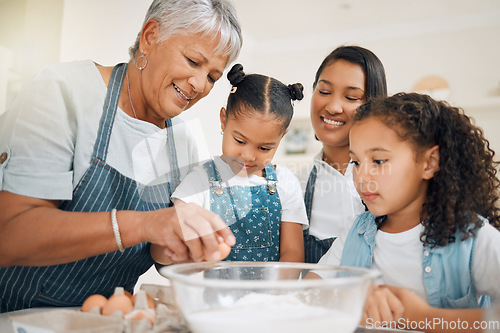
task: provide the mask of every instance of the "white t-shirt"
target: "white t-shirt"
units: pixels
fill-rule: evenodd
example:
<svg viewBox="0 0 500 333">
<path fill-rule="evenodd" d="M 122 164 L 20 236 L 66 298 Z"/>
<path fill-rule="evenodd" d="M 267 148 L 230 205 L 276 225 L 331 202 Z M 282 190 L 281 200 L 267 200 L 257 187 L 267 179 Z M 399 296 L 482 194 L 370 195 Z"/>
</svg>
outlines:
<svg viewBox="0 0 500 333">
<path fill-rule="evenodd" d="M 23 195 L 45 199 L 62 200 L 71 199 L 73 190 L 89 167 L 91 158 L 105 99 L 107 88 L 98 70 L 91 60 L 49 65 L 32 78 L 19 94 L 11 109 L 0 117 L 0 153 L 7 153 L 8 158 L 0 167 L 0 189 Z M 125 176 L 144 184 L 150 185 L 165 181 L 164 176 L 170 172 L 170 157 L 167 151 L 167 131 L 152 124 L 130 117 L 118 107 L 112 129 L 107 158 L 107 163 Z M 182 178 L 199 159 L 194 137 L 186 125 L 178 116 L 171 120 L 178 162 Z"/>
<path fill-rule="evenodd" d="M 414 291 L 425 300 L 427 300 L 423 278 L 422 267 L 422 259 L 423 245 L 419 238 L 423 228 L 422 224 L 402 233 L 387 233 L 379 230 L 376 232 L 373 262 L 373 267 L 382 272 L 383 283 L 407 288 Z M 493 300 L 500 300 L 500 285 L 497 280 L 500 275 L 500 232 L 489 224 L 486 224 L 478 230 L 472 261 L 472 276 L 474 285 L 479 294 L 486 294 L 491 296 Z M 349 231 L 347 228 L 334 243 L 327 253 L 320 259 L 319 264 L 340 265 L 344 244 Z"/>
<path fill-rule="evenodd" d="M 357 216 L 365 211 L 365 207 L 362 203 L 361 199 L 355 188 L 353 181 L 353 165 L 349 164 L 344 175 L 334 168 L 322 160 L 323 152 L 321 151 L 314 159 L 314 164 L 317 169 L 317 177 L 315 185 L 310 220 L 309 234 L 315 236 L 320 239 L 324 239 L 339 236 L 345 228 L 351 225 Z"/>
<path fill-rule="evenodd" d="M 282 216 L 281 221 L 286 222 L 292 222 L 307 225 L 307 217 L 298 179 L 288 168 L 279 165 L 275 168 L 278 181 L 276 184 L 282 207 Z M 174 192 L 172 198 L 181 200 L 188 203 L 195 203 L 209 210 L 210 210 L 210 185 L 206 171 L 202 165 L 200 165 L 184 178 L 184 179 Z M 247 177 L 242 177 L 235 175 L 228 164 L 223 161 L 220 157 L 215 157 L 214 161 L 222 180 L 222 187 L 241 185 L 242 186 L 255 186 L 268 184 L 264 177 L 254 175 Z"/>
</svg>

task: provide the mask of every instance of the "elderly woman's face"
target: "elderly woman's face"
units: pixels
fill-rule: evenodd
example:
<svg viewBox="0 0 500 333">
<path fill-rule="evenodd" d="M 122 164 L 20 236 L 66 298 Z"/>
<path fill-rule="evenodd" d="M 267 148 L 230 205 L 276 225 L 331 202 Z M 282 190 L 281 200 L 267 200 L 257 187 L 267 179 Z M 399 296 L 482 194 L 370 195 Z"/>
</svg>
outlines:
<svg viewBox="0 0 500 333">
<path fill-rule="evenodd" d="M 199 100 L 207 95 L 213 87 L 215 82 L 222 76 L 229 56 L 221 56 L 214 53 L 218 40 L 198 35 L 174 35 L 159 44 L 153 43 L 147 52 L 148 65 L 142 71 L 142 81 L 143 91 L 146 107 L 149 111 L 155 113 L 156 118 L 165 119 L 174 117 L 195 104 Z"/>
</svg>

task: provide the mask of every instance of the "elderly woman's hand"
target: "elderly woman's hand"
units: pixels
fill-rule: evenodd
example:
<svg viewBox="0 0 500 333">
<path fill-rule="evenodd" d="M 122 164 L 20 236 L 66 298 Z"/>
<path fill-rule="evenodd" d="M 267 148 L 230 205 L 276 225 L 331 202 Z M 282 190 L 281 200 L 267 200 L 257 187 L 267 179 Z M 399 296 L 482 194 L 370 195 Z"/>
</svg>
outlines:
<svg viewBox="0 0 500 333">
<path fill-rule="evenodd" d="M 222 238 L 224 242 L 231 246 L 235 244 L 235 239 L 231 231 L 218 215 L 195 204 L 190 203 L 186 204 L 178 199 L 173 207 L 159 210 L 155 216 L 155 220 L 147 223 L 144 232 L 147 240 L 152 243 L 155 250 L 158 254 L 159 249 L 166 252 L 171 262 L 176 263 L 191 261 L 212 260 L 220 260 L 218 240 Z"/>
</svg>

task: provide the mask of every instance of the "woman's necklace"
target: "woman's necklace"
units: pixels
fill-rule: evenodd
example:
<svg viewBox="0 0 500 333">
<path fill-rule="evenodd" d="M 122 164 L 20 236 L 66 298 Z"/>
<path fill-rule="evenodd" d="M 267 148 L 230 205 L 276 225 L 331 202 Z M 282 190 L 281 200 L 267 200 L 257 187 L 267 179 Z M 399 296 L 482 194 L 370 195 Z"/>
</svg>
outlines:
<svg viewBox="0 0 500 333">
<path fill-rule="evenodd" d="M 338 167 L 341 166 L 337 163 L 330 161 L 325 154 L 324 152 L 323 155 L 322 160 L 329 165 L 338 171 L 342 174 L 345 174 L 347 167 L 347 166 L 343 168 Z"/>
<path fill-rule="evenodd" d="M 133 113 L 135 118 L 138 119 L 132 102 L 130 91 L 129 81 L 128 70 L 126 71 L 127 85 L 128 95 L 129 99 L 132 109 Z"/>
</svg>

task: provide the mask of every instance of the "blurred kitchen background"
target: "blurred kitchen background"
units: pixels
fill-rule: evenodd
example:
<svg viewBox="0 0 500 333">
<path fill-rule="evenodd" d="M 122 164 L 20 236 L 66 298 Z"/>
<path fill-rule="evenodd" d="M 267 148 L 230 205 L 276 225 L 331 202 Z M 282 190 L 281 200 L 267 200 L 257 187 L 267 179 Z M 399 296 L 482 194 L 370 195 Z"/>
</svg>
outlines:
<svg viewBox="0 0 500 333">
<path fill-rule="evenodd" d="M 305 100 L 296 103 L 296 115 L 291 127 L 273 162 L 285 163 L 295 171 L 310 164 L 313 156 L 321 149 L 313 137 L 309 121 L 309 107 L 314 75 L 323 58 L 337 46 L 351 44 L 363 46 L 373 51 L 381 60 L 385 66 L 390 94 L 402 91 L 425 90 L 436 96 L 464 109 L 484 129 L 493 149 L 500 152 L 500 0 L 493 0 L 234 0 L 242 26 L 244 37 L 244 46 L 238 62 L 243 64 L 246 72 L 256 72 L 273 76 L 286 83 L 302 82 L 305 87 Z M 0 0 L 0 114 L 7 109 L 25 81 L 41 68 L 52 63 L 89 59 L 107 66 L 128 61 L 128 48 L 134 41 L 151 0 Z M 225 77 L 218 82 L 210 95 L 184 114 L 196 130 L 204 157 L 221 154 L 219 111 L 225 104 L 230 87 Z"/>
<path fill-rule="evenodd" d="M 500 57 L 500 0 L 494 0 L 294 0 L 235 0 L 244 35 L 244 46 L 238 62 L 243 64 L 247 72 L 258 72 L 273 76 L 286 83 L 302 82 L 305 87 L 305 100 L 296 103 L 296 115 L 288 137 L 281 146 L 275 161 L 298 167 L 309 162 L 320 147 L 309 131 L 309 108 L 313 77 L 322 59 L 337 46 L 351 44 L 367 47 L 381 59 L 386 69 L 389 93 L 413 91 L 420 81 L 430 76 L 429 89 L 437 89 L 435 95 L 465 109 L 485 131 L 494 149 L 500 151 Z M 133 44 L 151 0 L 0 0 L 0 114 L 8 107 L 24 82 L 42 67 L 52 63 L 84 59 L 91 59 L 103 65 L 110 65 L 128 61 L 128 47 Z M 201 146 L 206 156 L 220 154 L 219 111 L 225 103 L 230 87 L 225 77 L 218 82 L 210 95 L 183 115 L 199 128 Z"/>
</svg>

